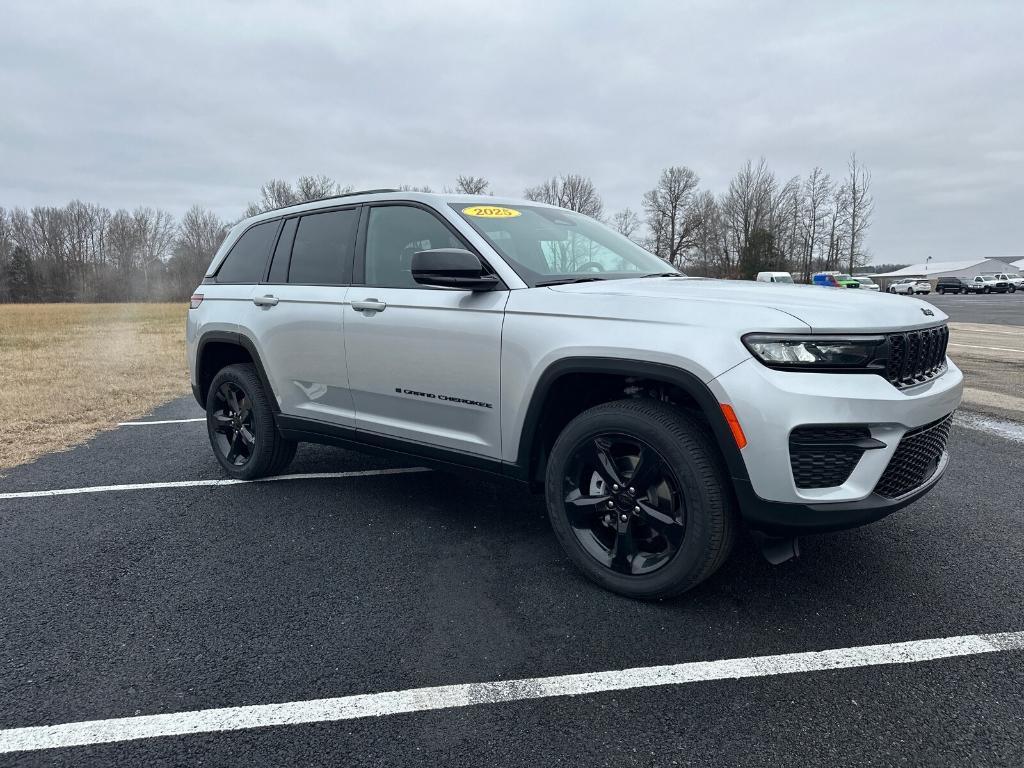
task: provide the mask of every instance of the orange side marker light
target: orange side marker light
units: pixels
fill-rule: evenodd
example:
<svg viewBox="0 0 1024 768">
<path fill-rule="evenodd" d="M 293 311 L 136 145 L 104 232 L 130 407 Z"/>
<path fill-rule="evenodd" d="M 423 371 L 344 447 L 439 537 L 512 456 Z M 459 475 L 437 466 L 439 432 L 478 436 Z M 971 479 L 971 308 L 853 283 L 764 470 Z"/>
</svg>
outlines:
<svg viewBox="0 0 1024 768">
<path fill-rule="evenodd" d="M 725 418 L 729 426 L 738 448 L 743 449 L 747 444 L 747 440 L 733 408 L 730 405 L 722 403 L 720 407 Z"/>
</svg>

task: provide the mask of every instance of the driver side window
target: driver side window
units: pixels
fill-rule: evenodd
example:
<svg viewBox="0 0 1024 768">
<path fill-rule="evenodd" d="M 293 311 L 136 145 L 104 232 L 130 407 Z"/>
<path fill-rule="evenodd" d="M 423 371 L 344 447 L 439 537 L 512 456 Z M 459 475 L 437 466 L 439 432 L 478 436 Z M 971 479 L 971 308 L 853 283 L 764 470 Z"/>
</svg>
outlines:
<svg viewBox="0 0 1024 768">
<path fill-rule="evenodd" d="M 374 207 L 370 209 L 366 237 L 365 260 L 365 284 L 369 286 L 397 288 L 427 288 L 413 281 L 411 270 L 412 257 L 417 251 L 440 248 L 465 248 L 464 244 L 436 217 L 423 209 L 402 205 Z"/>
</svg>

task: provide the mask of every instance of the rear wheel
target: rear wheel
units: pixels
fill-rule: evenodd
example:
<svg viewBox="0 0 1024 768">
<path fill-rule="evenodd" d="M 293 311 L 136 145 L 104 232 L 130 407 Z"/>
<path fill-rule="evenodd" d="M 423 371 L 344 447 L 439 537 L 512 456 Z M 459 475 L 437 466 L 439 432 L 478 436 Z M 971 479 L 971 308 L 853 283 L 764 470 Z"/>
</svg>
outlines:
<svg viewBox="0 0 1024 768">
<path fill-rule="evenodd" d="M 269 399 L 252 364 L 237 364 L 225 367 L 213 379 L 207 397 L 207 422 L 209 438 L 218 461 L 231 478 L 249 480 L 279 473 L 284 470 L 294 457 L 298 443 L 283 438 L 277 430 Z"/>
<path fill-rule="evenodd" d="M 652 599 L 670 597 L 691 589 L 715 572 L 728 556 L 735 535 L 736 514 L 724 464 L 706 424 L 674 406 L 657 401 L 623 400 L 597 406 L 577 416 L 561 433 L 553 446 L 546 472 L 547 509 L 555 533 L 566 553 L 586 576 L 607 589 L 633 598 Z"/>
</svg>

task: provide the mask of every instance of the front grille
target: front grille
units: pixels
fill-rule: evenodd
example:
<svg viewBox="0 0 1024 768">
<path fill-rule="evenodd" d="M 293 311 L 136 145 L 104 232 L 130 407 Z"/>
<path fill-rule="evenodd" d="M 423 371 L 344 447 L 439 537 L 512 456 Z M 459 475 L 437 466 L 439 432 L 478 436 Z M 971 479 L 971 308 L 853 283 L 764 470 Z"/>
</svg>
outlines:
<svg viewBox="0 0 1024 768">
<path fill-rule="evenodd" d="M 944 418 L 932 423 L 907 432 L 902 439 L 886 469 L 875 488 L 876 493 L 886 498 L 897 498 L 906 494 L 921 486 L 934 475 L 945 449 L 952 422 L 952 413 Z"/>
<path fill-rule="evenodd" d="M 803 489 L 836 487 L 846 482 L 864 453 L 864 448 L 858 442 L 870 439 L 870 431 L 865 427 L 823 426 L 805 426 L 796 428 L 791 432 L 789 441 L 791 469 L 796 487 Z"/>
<path fill-rule="evenodd" d="M 944 325 L 927 329 L 887 334 L 887 338 L 889 351 L 885 374 L 890 383 L 901 389 L 928 381 L 943 373 L 949 336 L 948 328 Z"/>
</svg>

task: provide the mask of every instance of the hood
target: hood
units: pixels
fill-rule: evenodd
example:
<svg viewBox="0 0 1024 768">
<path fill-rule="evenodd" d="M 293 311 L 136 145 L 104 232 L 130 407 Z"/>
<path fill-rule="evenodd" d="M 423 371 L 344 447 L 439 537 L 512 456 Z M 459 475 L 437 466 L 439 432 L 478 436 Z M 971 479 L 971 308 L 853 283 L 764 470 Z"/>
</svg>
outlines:
<svg viewBox="0 0 1024 768">
<path fill-rule="evenodd" d="M 549 290 L 580 295 L 641 297 L 653 300 L 677 300 L 692 303 L 712 303 L 718 306 L 736 305 L 738 311 L 747 306 L 767 307 L 783 312 L 805 323 L 816 333 L 849 332 L 877 332 L 903 330 L 931 326 L 949 319 L 945 313 L 924 301 L 904 296 L 858 289 L 832 288 L 808 285 L 792 285 L 736 280 L 716 280 L 697 278 L 667 278 L 624 279 L 553 286 Z"/>
</svg>

